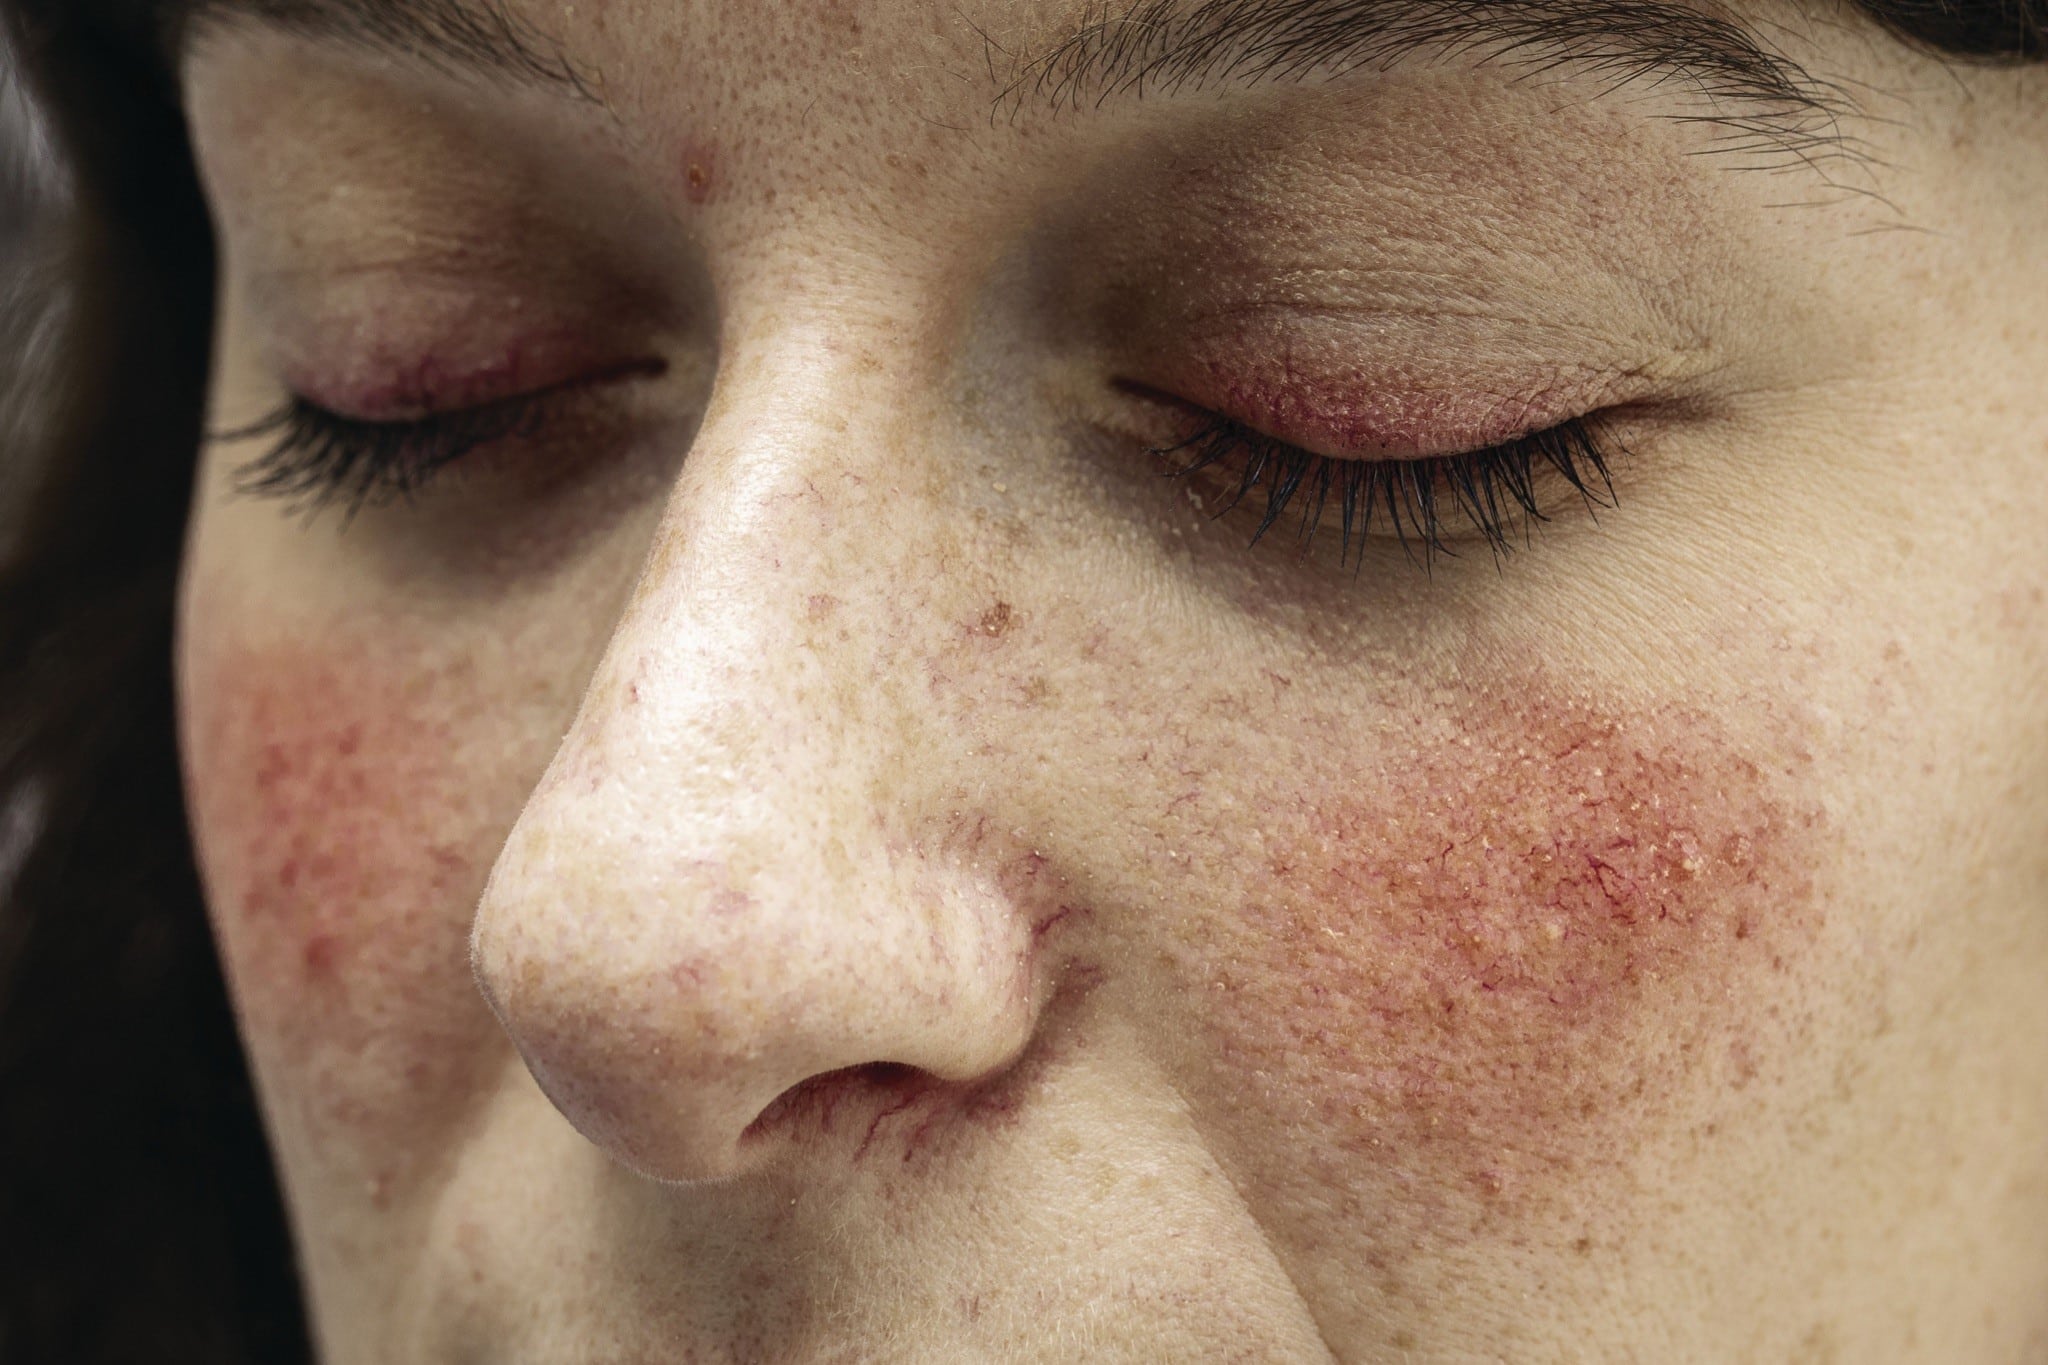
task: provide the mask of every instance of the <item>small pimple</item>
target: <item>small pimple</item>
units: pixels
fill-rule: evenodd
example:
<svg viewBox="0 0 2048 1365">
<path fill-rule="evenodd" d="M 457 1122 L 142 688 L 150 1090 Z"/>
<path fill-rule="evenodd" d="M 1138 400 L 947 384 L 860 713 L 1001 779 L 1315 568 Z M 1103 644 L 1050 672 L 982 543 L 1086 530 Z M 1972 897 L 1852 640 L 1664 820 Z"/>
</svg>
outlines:
<svg viewBox="0 0 2048 1365">
<path fill-rule="evenodd" d="M 685 145 L 679 158 L 685 197 L 691 205 L 703 205 L 711 200 L 717 190 L 717 152 L 710 145 L 693 142 Z"/>
</svg>

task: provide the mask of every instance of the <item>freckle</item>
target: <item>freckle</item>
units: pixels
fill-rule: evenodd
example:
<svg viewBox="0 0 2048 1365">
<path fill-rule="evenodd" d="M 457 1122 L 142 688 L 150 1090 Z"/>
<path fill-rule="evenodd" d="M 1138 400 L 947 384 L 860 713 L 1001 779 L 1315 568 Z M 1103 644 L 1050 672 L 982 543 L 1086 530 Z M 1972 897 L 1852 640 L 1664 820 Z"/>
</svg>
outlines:
<svg viewBox="0 0 2048 1365">
<path fill-rule="evenodd" d="M 1013 618 L 1013 610 L 1007 602 L 998 600 L 983 612 L 979 620 L 978 627 L 982 634 L 992 637 L 1000 637 L 1010 629 Z"/>
</svg>

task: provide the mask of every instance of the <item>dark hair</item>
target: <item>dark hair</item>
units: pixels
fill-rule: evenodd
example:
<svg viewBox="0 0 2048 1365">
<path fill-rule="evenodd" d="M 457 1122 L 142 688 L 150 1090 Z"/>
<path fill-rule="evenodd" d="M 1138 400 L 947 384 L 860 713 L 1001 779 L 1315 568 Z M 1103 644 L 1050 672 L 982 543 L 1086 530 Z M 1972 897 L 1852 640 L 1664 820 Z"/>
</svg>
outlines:
<svg viewBox="0 0 2048 1365">
<path fill-rule="evenodd" d="M 185 828 L 174 737 L 170 664 L 172 601 L 198 440 L 213 295 L 210 234 L 175 105 L 122 26 L 73 3 L 9 8 L 13 44 L 56 134 L 68 181 L 61 221 L 31 229 L 17 292 L 62 288 L 35 310 L 18 305 L 0 326 L 23 328 L 40 311 L 39 336 L 14 336 L 0 362 L 37 364 L 34 420 L 0 421 L 0 432 L 30 430 L 0 468 L 0 735 L 0 844 L 28 841 L 11 888 L 0 882 L 0 1324 L 0 1359 L 11 1361 L 290 1361 L 310 1358 L 280 1202 L 210 939 Z"/>
<path fill-rule="evenodd" d="M 61 227 L 29 245 L 59 284 L 38 351 L 46 375 L 33 423 L 0 410 L 0 440 L 16 439 L 0 463 L 0 1361 L 288 1362 L 310 1358 L 281 1206 L 207 927 L 185 825 L 175 746 L 170 668 L 172 601 L 197 450 L 212 317 L 213 246 L 177 106 L 157 56 L 157 9 L 147 0 L 0 0 L 0 17 L 54 127 L 71 188 Z M 2048 0 L 1860 0 L 1861 8 L 1908 41 L 1960 58 L 2030 62 L 2048 56 Z M 0 365 L 21 363 L 31 350 L 21 307 L 0 318 Z"/>
</svg>

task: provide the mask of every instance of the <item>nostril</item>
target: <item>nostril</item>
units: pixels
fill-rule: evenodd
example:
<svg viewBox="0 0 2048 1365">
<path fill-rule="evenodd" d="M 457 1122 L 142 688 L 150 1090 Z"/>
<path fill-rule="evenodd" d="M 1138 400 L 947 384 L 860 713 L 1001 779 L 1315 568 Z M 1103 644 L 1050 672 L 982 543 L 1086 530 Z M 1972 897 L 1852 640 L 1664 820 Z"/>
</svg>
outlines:
<svg viewBox="0 0 2048 1365">
<path fill-rule="evenodd" d="M 925 1090 L 943 1085 L 936 1077 L 914 1066 L 878 1061 L 813 1075 L 779 1094 L 743 1131 L 740 1144 L 744 1147 L 775 1138 L 798 1140 L 835 1137 L 859 1110 L 864 1125 L 902 1102 L 914 1102 Z"/>
<path fill-rule="evenodd" d="M 963 1122 L 973 1123 L 1008 1114 L 1015 1106 L 1015 1072 L 968 1084 L 949 1081 L 915 1066 L 881 1061 L 817 1074 L 783 1092 L 750 1123 L 741 1136 L 740 1149 L 760 1155 L 765 1144 L 841 1150 L 852 1163 L 860 1164 L 886 1154 L 908 1164 L 939 1135 Z"/>
</svg>

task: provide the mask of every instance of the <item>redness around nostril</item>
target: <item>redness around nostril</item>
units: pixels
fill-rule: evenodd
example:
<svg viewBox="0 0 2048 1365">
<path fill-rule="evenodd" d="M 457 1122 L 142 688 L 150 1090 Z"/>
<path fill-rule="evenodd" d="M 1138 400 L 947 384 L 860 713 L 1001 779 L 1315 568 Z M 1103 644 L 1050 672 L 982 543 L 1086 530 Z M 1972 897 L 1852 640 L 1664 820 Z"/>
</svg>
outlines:
<svg viewBox="0 0 2048 1365">
<path fill-rule="evenodd" d="M 742 1132 L 741 1146 L 777 1139 L 829 1138 L 841 1134 L 858 1109 L 862 1122 L 871 1125 L 879 1114 L 888 1114 L 945 1083 L 918 1068 L 900 1063 L 878 1062 L 837 1069 L 812 1076 L 780 1093 Z"/>
<path fill-rule="evenodd" d="M 740 1149 L 764 1156 L 778 1147 L 785 1152 L 805 1150 L 858 1167 L 910 1165 L 933 1154 L 949 1139 L 966 1133 L 984 1134 L 1012 1125 L 1024 1108 L 1024 1098 L 1046 1060 L 1041 1055 L 990 1077 L 970 1082 L 949 1081 L 917 1067 L 894 1063 L 872 1063 L 819 1074 L 787 1090 L 761 1112 L 740 1138 Z"/>
</svg>

